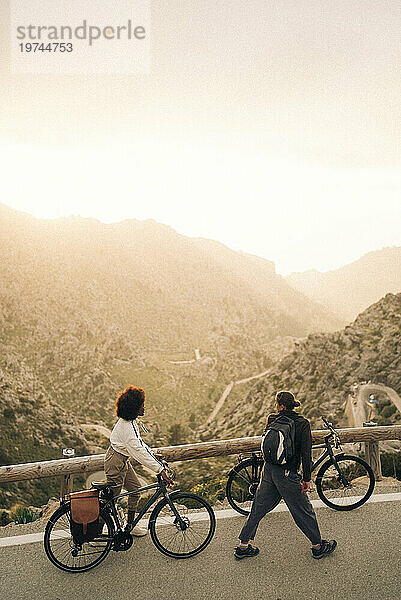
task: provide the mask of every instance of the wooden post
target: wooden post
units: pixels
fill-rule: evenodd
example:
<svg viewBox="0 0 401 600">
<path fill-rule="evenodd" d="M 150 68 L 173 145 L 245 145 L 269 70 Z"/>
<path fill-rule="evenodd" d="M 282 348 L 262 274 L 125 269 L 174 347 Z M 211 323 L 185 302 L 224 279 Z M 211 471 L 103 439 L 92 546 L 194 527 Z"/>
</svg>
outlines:
<svg viewBox="0 0 401 600">
<path fill-rule="evenodd" d="M 70 472 L 69 474 L 65 474 L 61 476 L 60 497 L 62 498 L 66 495 L 72 492 L 73 482 L 73 476 Z M 64 458 L 73 458 L 75 455 L 75 450 L 72 448 L 65 448 L 62 453 Z"/>
<path fill-rule="evenodd" d="M 368 463 L 372 468 L 375 476 L 376 481 L 382 481 L 382 475 L 380 455 L 379 442 L 377 441 L 370 441 L 365 443 L 365 456 Z M 374 427 L 378 424 L 371 421 L 369 422 L 364 422 L 362 427 Z"/>
</svg>

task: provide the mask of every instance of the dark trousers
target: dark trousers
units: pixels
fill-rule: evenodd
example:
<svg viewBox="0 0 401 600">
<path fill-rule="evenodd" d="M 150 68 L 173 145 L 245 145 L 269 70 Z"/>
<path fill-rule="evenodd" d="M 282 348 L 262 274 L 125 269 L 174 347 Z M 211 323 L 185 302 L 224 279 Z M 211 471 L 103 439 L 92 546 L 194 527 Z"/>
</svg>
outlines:
<svg viewBox="0 0 401 600">
<path fill-rule="evenodd" d="M 277 465 L 265 464 L 262 472 L 262 476 L 258 486 L 249 516 L 239 536 L 241 542 L 246 543 L 254 539 L 259 522 L 264 516 L 278 505 L 281 499 L 284 500 L 296 524 L 314 545 L 321 543 L 321 536 L 315 513 L 306 493 L 302 493 L 302 477 L 297 473 L 287 471 L 282 467 Z"/>
</svg>

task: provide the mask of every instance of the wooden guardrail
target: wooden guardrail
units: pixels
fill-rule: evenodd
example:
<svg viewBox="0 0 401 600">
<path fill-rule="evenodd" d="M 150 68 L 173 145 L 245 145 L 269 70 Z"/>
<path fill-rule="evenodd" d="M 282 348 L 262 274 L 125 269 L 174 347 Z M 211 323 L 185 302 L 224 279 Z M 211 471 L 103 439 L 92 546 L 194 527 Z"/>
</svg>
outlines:
<svg viewBox="0 0 401 600">
<path fill-rule="evenodd" d="M 96 454 L 92 456 L 80 456 L 73 458 L 54 460 L 16 465 L 6 465 L 0 467 L 0 484 L 31 479 L 39 479 L 47 477 L 62 477 L 62 490 L 66 491 L 74 473 L 92 473 L 103 469 L 104 454 Z M 168 462 L 189 460 L 249 452 L 260 449 L 261 436 L 245 438 L 240 438 L 193 444 L 184 444 L 180 446 L 169 446 L 153 449 L 154 453 Z M 401 425 L 388 425 L 376 427 L 363 427 L 336 430 L 342 443 L 364 442 L 371 450 L 370 454 L 375 456 L 372 466 L 378 480 L 380 476 L 380 471 L 377 467 L 377 456 L 379 456 L 379 442 L 387 440 L 401 440 Z M 328 433 L 327 429 L 312 431 L 312 439 L 314 444 L 321 444 Z"/>
<path fill-rule="evenodd" d="M 69 477 L 73 474 L 84 473 L 91 473 L 103 469 L 104 454 L 23 464 L 0 466 L 0 483 L 12 482 L 58 476 Z M 212 457 L 223 456 L 256 450 L 260 448 L 261 436 L 205 442 L 158 448 L 153 449 L 154 453 L 168 462 L 182 461 Z M 383 426 L 360 428 L 336 429 L 342 443 L 360 442 L 379 445 L 380 441 L 391 440 L 401 440 L 401 425 L 394 426 Z M 313 430 L 312 434 L 313 444 L 323 443 L 324 437 L 328 434 L 328 430 Z"/>
</svg>

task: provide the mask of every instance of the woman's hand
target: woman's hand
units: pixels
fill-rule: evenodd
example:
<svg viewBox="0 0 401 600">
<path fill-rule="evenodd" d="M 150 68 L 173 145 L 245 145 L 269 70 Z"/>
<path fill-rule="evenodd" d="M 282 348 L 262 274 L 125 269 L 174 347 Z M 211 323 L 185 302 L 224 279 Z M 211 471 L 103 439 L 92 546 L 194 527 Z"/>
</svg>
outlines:
<svg viewBox="0 0 401 600">
<path fill-rule="evenodd" d="M 163 469 L 160 473 L 160 474 L 167 485 L 170 485 L 174 483 L 174 480 L 168 476 L 166 469 Z"/>
</svg>

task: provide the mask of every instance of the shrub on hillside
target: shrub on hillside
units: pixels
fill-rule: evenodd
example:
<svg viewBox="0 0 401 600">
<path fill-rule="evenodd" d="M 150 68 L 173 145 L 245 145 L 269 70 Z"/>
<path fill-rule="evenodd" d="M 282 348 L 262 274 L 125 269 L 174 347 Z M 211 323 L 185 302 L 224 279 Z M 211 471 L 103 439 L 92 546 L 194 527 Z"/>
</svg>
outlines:
<svg viewBox="0 0 401 600">
<path fill-rule="evenodd" d="M 395 406 L 393 405 L 387 405 L 389 406 L 385 406 L 381 412 L 381 416 L 385 419 L 387 419 L 393 415 L 396 411 L 397 410 Z"/>
<path fill-rule="evenodd" d="M 167 437 L 169 445 L 180 445 L 186 443 L 188 433 L 187 428 L 180 423 L 173 423 L 169 428 L 167 432 Z"/>
<path fill-rule="evenodd" d="M 194 486 L 190 489 L 191 492 L 200 495 L 212 504 L 214 504 L 218 501 L 222 501 L 225 497 L 225 490 L 227 479 L 224 477 L 216 476 L 218 477 L 213 477 L 201 483 Z"/>
<path fill-rule="evenodd" d="M 21 504 L 15 504 L 9 512 L 9 516 L 10 520 L 18 524 L 23 524 L 35 521 L 39 517 L 38 513 L 30 508 L 25 507 Z"/>
</svg>

